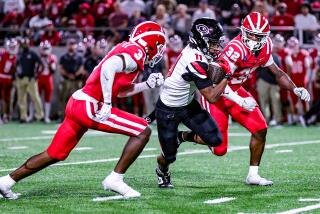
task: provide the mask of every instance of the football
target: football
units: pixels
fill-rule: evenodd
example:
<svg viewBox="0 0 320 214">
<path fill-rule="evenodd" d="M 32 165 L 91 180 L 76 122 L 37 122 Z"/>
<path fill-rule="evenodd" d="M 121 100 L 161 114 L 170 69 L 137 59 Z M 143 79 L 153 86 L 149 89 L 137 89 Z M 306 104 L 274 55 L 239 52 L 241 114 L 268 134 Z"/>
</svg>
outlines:
<svg viewBox="0 0 320 214">
<path fill-rule="evenodd" d="M 214 84 L 216 84 L 220 82 L 224 77 L 226 73 L 225 72 L 219 64 L 215 62 L 211 63 L 210 62 L 207 72 L 208 78 L 212 80 Z"/>
</svg>

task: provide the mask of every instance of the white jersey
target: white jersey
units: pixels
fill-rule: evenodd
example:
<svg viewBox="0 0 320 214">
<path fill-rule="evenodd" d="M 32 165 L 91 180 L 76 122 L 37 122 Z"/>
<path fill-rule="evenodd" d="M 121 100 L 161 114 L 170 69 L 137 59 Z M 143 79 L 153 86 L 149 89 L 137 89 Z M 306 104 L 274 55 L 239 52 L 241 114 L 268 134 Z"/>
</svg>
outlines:
<svg viewBox="0 0 320 214">
<path fill-rule="evenodd" d="M 172 107 L 179 107 L 188 105 L 192 101 L 195 92 L 197 88 L 200 90 L 207 87 L 212 84 L 212 81 L 207 78 L 208 62 L 207 58 L 199 50 L 191 48 L 188 44 L 181 53 L 177 59 L 176 64 L 171 67 L 167 77 L 165 80 L 162 92 L 161 91 L 160 97 L 161 101 L 167 106 Z"/>
</svg>

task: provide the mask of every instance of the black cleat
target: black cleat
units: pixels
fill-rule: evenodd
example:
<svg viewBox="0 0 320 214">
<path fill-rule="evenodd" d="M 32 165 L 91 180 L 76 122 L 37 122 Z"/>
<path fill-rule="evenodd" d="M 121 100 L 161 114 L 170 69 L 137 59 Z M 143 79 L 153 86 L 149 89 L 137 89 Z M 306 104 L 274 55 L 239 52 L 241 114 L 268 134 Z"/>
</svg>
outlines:
<svg viewBox="0 0 320 214">
<path fill-rule="evenodd" d="M 166 173 L 163 172 L 158 168 L 155 169 L 158 180 L 158 187 L 161 188 L 174 188 L 174 187 L 171 182 L 171 173 L 169 172 L 164 172 Z"/>
</svg>

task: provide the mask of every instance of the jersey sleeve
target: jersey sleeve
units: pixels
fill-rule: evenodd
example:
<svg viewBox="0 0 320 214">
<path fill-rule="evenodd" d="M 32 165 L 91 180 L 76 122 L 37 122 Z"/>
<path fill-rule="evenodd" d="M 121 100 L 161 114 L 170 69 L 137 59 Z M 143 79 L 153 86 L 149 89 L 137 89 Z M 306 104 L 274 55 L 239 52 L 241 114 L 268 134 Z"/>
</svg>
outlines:
<svg viewBox="0 0 320 214">
<path fill-rule="evenodd" d="M 145 53 L 142 49 L 142 48 L 135 44 L 131 44 L 126 47 L 123 53 L 124 55 L 126 54 L 135 62 L 136 66 L 137 67 L 133 70 L 130 71 L 134 71 L 137 69 L 141 71 L 145 70 L 144 69 L 144 66 L 146 57 Z M 128 67 L 128 72 L 130 67 L 132 69 L 132 65 L 129 64 L 128 58 L 125 58 L 126 67 Z"/>
<path fill-rule="evenodd" d="M 207 71 L 209 67 L 210 66 L 206 63 L 201 61 L 193 61 L 187 65 L 186 70 L 187 72 L 182 75 L 182 78 L 186 81 L 190 82 L 193 81 L 198 89 L 200 90 L 205 88 L 213 84 L 212 80 L 209 79 L 207 75 Z"/>
<path fill-rule="evenodd" d="M 268 67 L 272 65 L 273 63 L 274 65 L 274 60 L 272 54 L 270 54 L 268 61 L 261 67 Z"/>
</svg>

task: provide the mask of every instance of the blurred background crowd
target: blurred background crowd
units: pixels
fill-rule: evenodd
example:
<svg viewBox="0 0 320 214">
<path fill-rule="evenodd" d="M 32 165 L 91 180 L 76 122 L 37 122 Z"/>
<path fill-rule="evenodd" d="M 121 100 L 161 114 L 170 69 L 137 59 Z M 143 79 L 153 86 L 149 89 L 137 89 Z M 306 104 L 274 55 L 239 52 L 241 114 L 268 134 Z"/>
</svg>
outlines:
<svg viewBox="0 0 320 214">
<path fill-rule="evenodd" d="M 280 126 L 285 123 L 292 124 L 300 123 L 304 126 L 312 125 L 319 119 L 320 103 L 320 38 L 319 29 L 320 1 L 288 0 L 172 0 L 21 0 L 0 0 L 0 44 L 1 48 L 0 53 L 0 95 L 1 103 L 0 107 L 1 123 L 5 123 L 11 120 L 18 120 L 23 123 L 41 119 L 48 124 L 51 120 L 60 121 L 64 116 L 64 108 L 69 97 L 74 91 L 82 87 L 93 69 L 110 49 L 116 44 L 127 39 L 129 33 L 133 26 L 145 20 L 152 20 L 162 25 L 166 30 L 168 37 L 168 47 L 164 59 L 153 68 L 146 66 L 145 70 L 136 81 L 143 81 L 147 79 L 149 74 L 153 72 L 160 72 L 165 75 L 175 61 L 183 47 L 187 44 L 189 32 L 193 20 L 202 17 L 209 17 L 217 19 L 224 27 L 226 36 L 225 43 L 238 34 L 242 19 L 251 11 L 258 11 L 268 18 L 271 26 L 275 60 L 283 70 L 291 76 L 297 85 L 307 87 L 312 94 L 312 103 L 302 103 L 289 93 L 279 89 L 273 76 L 262 68 L 257 71 L 246 84 L 246 88 L 251 92 L 259 103 L 264 115 L 271 126 Z M 127 98 L 116 99 L 113 105 L 141 116 L 149 114 L 153 109 L 161 89 L 155 89 Z"/>
</svg>

